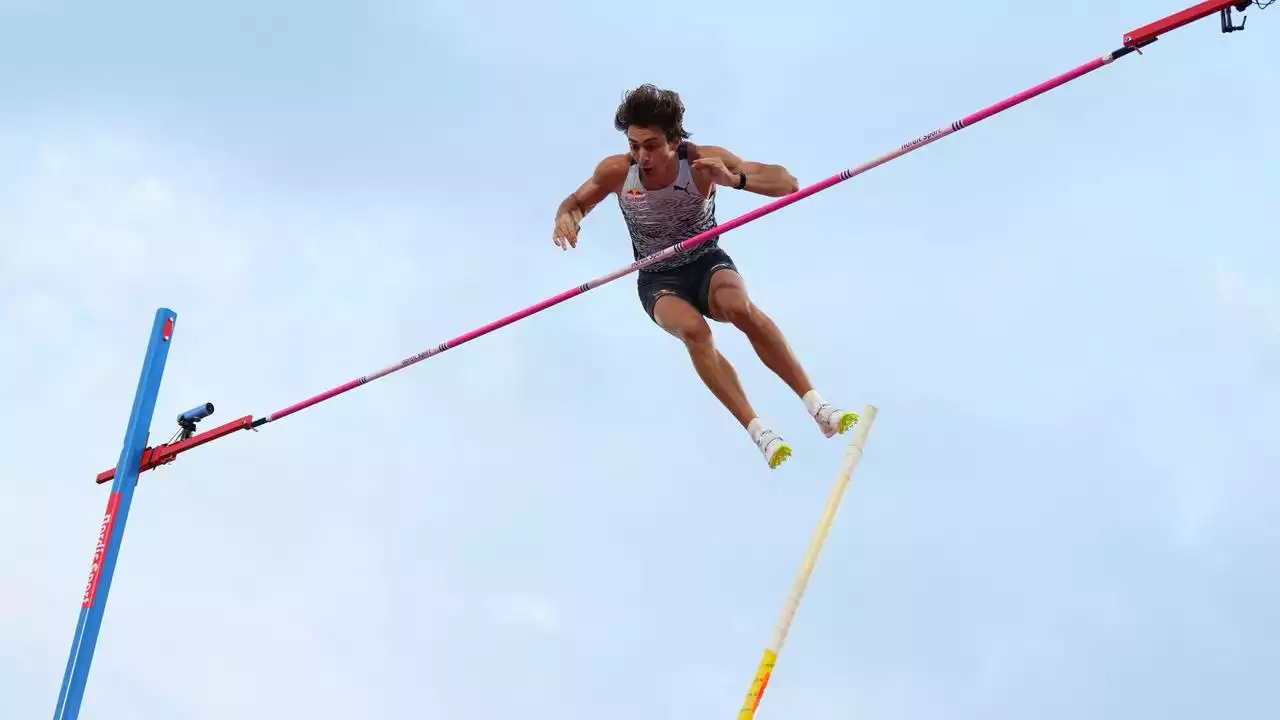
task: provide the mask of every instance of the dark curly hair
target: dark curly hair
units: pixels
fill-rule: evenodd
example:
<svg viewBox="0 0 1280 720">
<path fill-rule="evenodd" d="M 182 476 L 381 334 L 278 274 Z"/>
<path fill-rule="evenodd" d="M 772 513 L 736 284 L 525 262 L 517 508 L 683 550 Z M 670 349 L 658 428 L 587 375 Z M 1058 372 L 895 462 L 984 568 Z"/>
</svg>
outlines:
<svg viewBox="0 0 1280 720">
<path fill-rule="evenodd" d="M 690 138 L 691 134 L 683 126 L 684 105 L 675 91 L 660 89 L 653 85 L 646 83 L 625 94 L 615 116 L 615 129 L 624 132 L 633 125 L 642 127 L 655 126 L 661 128 L 668 141 Z"/>
</svg>

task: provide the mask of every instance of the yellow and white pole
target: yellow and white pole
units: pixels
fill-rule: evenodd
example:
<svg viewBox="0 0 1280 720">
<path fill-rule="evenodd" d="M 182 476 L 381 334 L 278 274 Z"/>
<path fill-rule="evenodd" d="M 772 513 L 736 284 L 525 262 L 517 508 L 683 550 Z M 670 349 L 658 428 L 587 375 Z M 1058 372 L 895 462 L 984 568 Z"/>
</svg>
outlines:
<svg viewBox="0 0 1280 720">
<path fill-rule="evenodd" d="M 833 524 L 845 492 L 851 481 L 853 473 L 861 459 L 866 440 L 876 417 L 877 407 L 868 404 L 864 409 L 844 457 L 835 485 L 832 490 L 821 520 L 808 548 L 801 570 L 795 580 L 770 642 L 765 651 L 757 672 L 738 716 L 738 720 L 753 720 L 770 678 L 812 573 L 824 546 L 826 538 Z"/>
</svg>

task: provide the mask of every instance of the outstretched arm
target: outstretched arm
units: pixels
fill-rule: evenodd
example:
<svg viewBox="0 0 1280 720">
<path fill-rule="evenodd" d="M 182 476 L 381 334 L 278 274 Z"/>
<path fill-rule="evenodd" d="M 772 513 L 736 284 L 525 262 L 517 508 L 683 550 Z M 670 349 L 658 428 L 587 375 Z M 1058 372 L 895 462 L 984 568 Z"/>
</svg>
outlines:
<svg viewBox="0 0 1280 720">
<path fill-rule="evenodd" d="M 553 242 L 561 248 L 576 247 L 578 231 L 583 218 L 608 195 L 619 190 L 628 170 L 629 163 L 626 155 L 614 155 L 606 158 L 598 164 L 590 178 L 561 202 L 556 212 L 555 228 L 553 232 Z"/>
<path fill-rule="evenodd" d="M 736 188 L 742 180 L 740 173 L 745 174 L 746 182 L 743 189 L 767 196 L 778 197 L 795 192 L 800 188 L 797 181 L 784 166 L 750 161 L 746 161 L 724 148 L 715 146 L 698 146 L 696 150 L 697 158 L 691 163 L 692 167 L 708 174 L 711 180 L 719 185 Z"/>
</svg>

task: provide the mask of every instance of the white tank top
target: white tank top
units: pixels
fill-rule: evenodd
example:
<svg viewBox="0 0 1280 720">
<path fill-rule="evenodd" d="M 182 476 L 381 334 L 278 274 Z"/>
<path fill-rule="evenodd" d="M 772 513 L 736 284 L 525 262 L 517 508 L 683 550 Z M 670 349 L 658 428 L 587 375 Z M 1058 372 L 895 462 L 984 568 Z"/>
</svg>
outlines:
<svg viewBox="0 0 1280 720">
<path fill-rule="evenodd" d="M 715 195 L 716 185 L 712 185 L 709 196 L 703 197 L 697 188 L 687 156 L 687 144 L 681 143 L 678 148 L 678 170 L 676 179 L 671 185 L 655 190 L 646 189 L 641 182 L 639 166 L 632 162 L 619 195 L 619 205 L 631 236 L 634 258 L 638 260 L 718 226 L 715 216 Z M 640 272 L 671 269 L 689 263 L 718 246 L 718 235 L 688 251 L 648 266 Z"/>
</svg>

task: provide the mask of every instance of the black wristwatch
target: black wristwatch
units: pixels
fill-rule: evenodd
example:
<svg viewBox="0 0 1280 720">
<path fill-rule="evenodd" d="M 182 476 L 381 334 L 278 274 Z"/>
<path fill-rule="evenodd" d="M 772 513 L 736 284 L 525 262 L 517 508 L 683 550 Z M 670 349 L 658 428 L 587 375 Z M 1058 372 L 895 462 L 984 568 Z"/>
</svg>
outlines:
<svg viewBox="0 0 1280 720">
<path fill-rule="evenodd" d="M 739 181 L 735 188 L 740 190 L 745 188 L 747 181 L 747 177 L 745 172 L 739 171 Z"/>
</svg>

